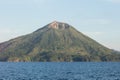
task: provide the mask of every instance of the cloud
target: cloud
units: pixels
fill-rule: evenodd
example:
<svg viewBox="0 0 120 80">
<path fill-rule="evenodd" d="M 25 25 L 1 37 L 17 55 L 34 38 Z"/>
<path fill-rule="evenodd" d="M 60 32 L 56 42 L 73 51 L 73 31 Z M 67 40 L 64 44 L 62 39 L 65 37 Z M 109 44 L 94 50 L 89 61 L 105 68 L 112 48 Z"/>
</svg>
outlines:
<svg viewBox="0 0 120 80">
<path fill-rule="evenodd" d="M 10 35 L 14 33 L 14 31 L 10 29 L 1 28 L 0 31 L 0 37 L 1 35 L 0 42 L 1 42 L 11 39 L 9 38 L 13 36 Z"/>
<path fill-rule="evenodd" d="M 8 40 L 19 36 L 23 34 L 24 32 L 20 30 L 12 29 L 5 28 L 1 28 L 0 31 L 0 42 L 3 42 Z"/>
<path fill-rule="evenodd" d="M 12 32 L 12 30 L 8 29 L 0 29 L 0 35 L 3 34 L 7 34 Z"/>
<path fill-rule="evenodd" d="M 104 32 L 96 31 L 94 32 L 82 32 L 85 34 L 89 36 L 99 36 L 104 35 Z"/>
</svg>

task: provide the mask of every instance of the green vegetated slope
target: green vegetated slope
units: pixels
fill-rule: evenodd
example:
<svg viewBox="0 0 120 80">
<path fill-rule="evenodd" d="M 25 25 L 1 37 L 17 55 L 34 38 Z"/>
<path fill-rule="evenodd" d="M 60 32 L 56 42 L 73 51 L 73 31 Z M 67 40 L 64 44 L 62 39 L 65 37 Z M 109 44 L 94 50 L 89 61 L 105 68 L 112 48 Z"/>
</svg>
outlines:
<svg viewBox="0 0 120 80">
<path fill-rule="evenodd" d="M 120 61 L 120 55 L 119 53 L 105 47 L 100 44 L 87 36 L 78 31 L 70 25 L 65 23 L 57 22 L 53 22 L 45 26 L 30 34 L 19 37 L 0 44 L 0 61 L 55 61 L 59 62 L 66 61 Z"/>
</svg>

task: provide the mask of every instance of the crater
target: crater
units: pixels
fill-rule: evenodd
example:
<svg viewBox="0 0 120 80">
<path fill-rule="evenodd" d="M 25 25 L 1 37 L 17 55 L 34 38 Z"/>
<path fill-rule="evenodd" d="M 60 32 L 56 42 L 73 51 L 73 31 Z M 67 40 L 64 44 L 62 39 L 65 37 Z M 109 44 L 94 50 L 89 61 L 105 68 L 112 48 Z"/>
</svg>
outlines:
<svg viewBox="0 0 120 80">
<path fill-rule="evenodd" d="M 57 29 L 64 29 L 62 30 L 69 28 L 71 26 L 69 25 L 68 24 L 56 21 L 52 21 L 54 22 L 50 23 L 48 27 L 50 28 Z"/>
</svg>

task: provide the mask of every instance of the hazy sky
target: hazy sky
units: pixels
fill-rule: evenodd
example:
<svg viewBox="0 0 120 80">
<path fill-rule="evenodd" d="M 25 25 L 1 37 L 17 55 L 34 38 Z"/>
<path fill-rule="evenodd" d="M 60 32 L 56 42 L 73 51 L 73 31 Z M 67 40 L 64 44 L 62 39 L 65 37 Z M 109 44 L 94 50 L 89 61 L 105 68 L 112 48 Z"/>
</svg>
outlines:
<svg viewBox="0 0 120 80">
<path fill-rule="evenodd" d="M 40 28 L 49 23 L 55 20 L 68 23 L 75 27 L 77 29 L 81 32 L 89 36 L 95 40 L 106 46 L 110 48 L 115 49 L 120 51 L 120 0 L 0 0 L 0 42 L 3 42 L 16 37 L 19 36 L 27 34 L 32 32 L 39 28 Z"/>
</svg>

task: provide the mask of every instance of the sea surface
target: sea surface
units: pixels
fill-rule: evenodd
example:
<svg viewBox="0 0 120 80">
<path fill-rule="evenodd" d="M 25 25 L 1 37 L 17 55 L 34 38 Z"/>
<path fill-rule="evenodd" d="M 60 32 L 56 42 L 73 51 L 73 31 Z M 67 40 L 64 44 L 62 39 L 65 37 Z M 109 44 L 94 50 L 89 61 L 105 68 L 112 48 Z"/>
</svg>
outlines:
<svg viewBox="0 0 120 80">
<path fill-rule="evenodd" d="M 0 62 L 0 80 L 120 80 L 120 63 L 118 62 Z"/>
</svg>

